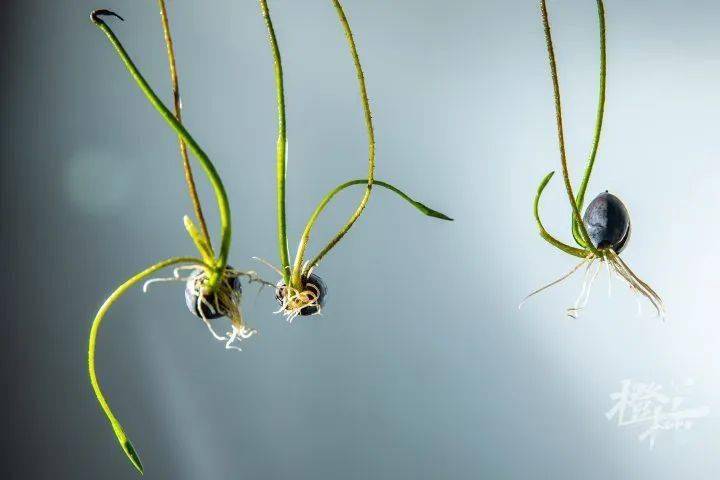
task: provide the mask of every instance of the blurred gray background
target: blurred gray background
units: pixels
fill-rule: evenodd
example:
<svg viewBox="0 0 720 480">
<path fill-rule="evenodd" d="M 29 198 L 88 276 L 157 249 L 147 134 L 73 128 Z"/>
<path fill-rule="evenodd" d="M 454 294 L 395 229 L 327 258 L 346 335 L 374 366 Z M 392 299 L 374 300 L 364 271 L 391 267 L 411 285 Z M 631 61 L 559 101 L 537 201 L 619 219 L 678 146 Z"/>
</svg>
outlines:
<svg viewBox="0 0 720 480">
<path fill-rule="evenodd" d="M 607 188 L 622 198 L 631 210 L 635 236 L 622 257 L 663 295 L 670 313 L 665 323 L 646 312 L 637 317 L 634 296 L 616 280 L 608 299 L 606 271 L 601 272 L 586 312 L 576 321 L 563 315 L 580 290 L 581 275 L 518 308 L 523 295 L 567 271 L 575 261 L 540 240 L 530 212 L 535 189 L 545 172 L 559 169 L 548 68 L 536 1 L 347 0 L 345 5 L 360 48 L 377 128 L 378 174 L 457 220 L 451 224 L 423 217 L 385 191 L 377 189 L 363 218 L 318 271 L 330 288 L 323 317 L 301 318 L 290 326 L 275 314 L 272 293 L 245 287 L 249 323 L 261 331 L 238 352 L 226 351 L 184 307 L 181 284 L 157 285 L 146 295 L 135 287 L 110 313 L 99 337 L 98 371 L 109 400 L 142 456 L 150 479 L 399 479 L 639 479 L 715 478 L 720 467 L 720 325 L 717 314 L 719 164 L 720 6 L 716 1 L 607 0 L 609 90 L 605 131 L 589 197 Z M 2 102 L 0 110 L 4 316 L 2 342 L 4 478 L 136 478 L 95 401 L 86 374 L 87 336 L 94 311 L 118 283 L 155 260 L 194 251 L 180 220 L 190 211 L 174 135 L 143 98 L 104 37 L 88 20 L 90 9 L 107 6 L 128 20 L 111 24 L 153 86 L 169 101 L 169 79 L 158 12 L 154 1 L 46 2 L 4 2 L 1 16 Z M 251 256 L 276 262 L 274 183 L 275 105 L 271 58 L 256 1 L 174 1 L 170 5 L 187 126 L 214 160 L 228 188 L 235 220 L 231 264 L 275 277 Z M 336 15 L 328 0 L 273 0 L 271 4 L 284 57 L 289 115 L 289 227 L 292 249 L 313 206 L 330 187 L 366 172 L 366 144 L 354 71 Z M 572 172 L 577 183 L 589 150 L 596 105 L 598 48 L 595 1 L 555 0 L 549 3 L 560 69 Z M 695 379 L 691 406 L 708 405 L 712 412 L 688 431 L 662 432 L 653 451 L 637 440 L 641 427 L 620 428 L 604 417 L 625 378 L 665 385 Z M 559 178 L 552 180 L 541 207 L 549 230 L 569 241 L 569 211 Z M 321 220 L 310 249 L 315 252 L 348 216 L 362 192 L 346 191 Z M 206 211 L 216 232 L 216 208 L 202 173 L 197 170 Z"/>
</svg>

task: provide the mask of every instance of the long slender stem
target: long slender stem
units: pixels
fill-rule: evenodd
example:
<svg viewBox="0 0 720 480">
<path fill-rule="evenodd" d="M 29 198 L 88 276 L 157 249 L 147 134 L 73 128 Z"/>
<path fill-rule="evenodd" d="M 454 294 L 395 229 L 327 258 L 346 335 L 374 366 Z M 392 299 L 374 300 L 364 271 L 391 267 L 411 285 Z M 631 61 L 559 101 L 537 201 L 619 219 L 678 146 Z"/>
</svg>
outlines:
<svg viewBox="0 0 720 480">
<path fill-rule="evenodd" d="M 604 115 L 606 92 L 606 79 L 607 75 L 606 60 L 606 30 L 605 13 L 603 0 L 597 0 L 597 7 L 599 26 L 600 50 L 600 62 L 599 89 L 598 102 L 594 135 L 591 153 L 587 164 L 581 184 L 577 192 L 576 201 L 579 211 L 583 208 L 585 194 L 594 165 L 599 146 Z M 577 224 L 573 217 L 572 225 L 573 227 L 573 235 L 578 242 L 580 235 Z"/>
<path fill-rule="evenodd" d="M 163 31 L 166 45 L 173 96 L 174 108 L 174 113 L 178 122 L 182 123 L 181 104 L 181 100 L 179 88 L 179 84 L 173 40 L 171 34 L 168 15 L 165 0 L 158 0 Z M 198 195 L 193 173 L 189 158 L 187 147 L 182 137 L 178 137 L 179 148 L 182 159 L 185 178 L 190 198 L 203 235 L 212 252 L 212 244 Z"/>
<path fill-rule="evenodd" d="M 284 282 L 287 286 L 290 281 L 290 269 L 289 252 L 287 236 L 286 207 L 286 178 L 287 166 L 286 162 L 287 148 L 287 130 L 283 72 L 281 56 L 277 39 L 271 17 L 267 0 L 259 0 L 261 9 L 265 22 L 274 61 L 274 70 L 277 94 L 278 126 L 278 136 L 276 150 L 277 211 L 278 239 L 278 247 Z"/>
<path fill-rule="evenodd" d="M 304 251 L 307 246 L 312 229 L 320 215 L 332 198 L 340 192 L 348 187 L 356 185 L 367 184 L 367 179 L 356 179 L 344 183 L 336 187 L 323 197 L 311 216 L 307 223 L 301 238 L 296 259 L 302 258 Z M 388 183 L 378 180 L 374 180 L 374 184 L 392 191 L 426 215 L 444 220 L 452 221 L 453 219 L 442 213 L 430 208 L 414 199 L 396 187 Z M 308 265 L 306 270 L 303 270 L 301 276 L 306 277 L 310 266 Z M 293 269 L 302 269 L 302 265 L 295 264 Z"/>
<path fill-rule="evenodd" d="M 159 270 L 172 265 L 184 263 L 204 265 L 202 260 L 191 257 L 174 257 L 157 263 L 138 273 L 119 286 L 106 300 L 100 308 L 93 321 L 89 335 L 88 356 L 88 370 L 91 384 L 98 401 L 109 421 L 122 448 L 133 465 L 142 473 L 143 469 L 140 459 L 127 435 L 112 411 L 102 391 L 98 381 L 95 364 L 95 357 L 97 338 L 102 321 L 110 308 L 128 289 L 144 278 Z"/>
<path fill-rule="evenodd" d="M 363 108 L 368 140 L 368 167 L 367 188 L 357 208 L 346 223 L 330 241 L 310 263 L 312 267 L 317 266 L 322 259 L 346 234 L 361 215 L 369 200 L 374 179 L 375 163 L 375 139 L 373 123 L 364 74 L 352 31 L 345 13 L 339 0 L 332 0 L 345 34 L 353 60 L 357 75 L 361 100 Z M 302 265 L 303 257 L 296 257 L 295 266 L 293 273 L 293 284 L 298 288 L 301 272 L 297 265 Z"/>
<path fill-rule="evenodd" d="M 567 160 L 564 137 L 560 90 L 555 57 L 546 3 L 546 0 L 541 0 L 541 11 L 548 52 L 554 94 L 554 98 L 558 136 L 558 141 L 561 159 L 562 171 L 565 188 L 569 199 L 575 220 L 578 224 L 582 238 L 586 243 L 587 248 L 595 255 L 600 255 L 592 243 L 584 226 L 573 192 L 567 165 Z"/>
<path fill-rule="evenodd" d="M 184 141 L 199 160 L 214 190 L 218 205 L 221 228 L 221 246 L 219 255 L 208 280 L 208 288 L 213 291 L 217 286 L 226 265 L 232 236 L 231 217 L 229 202 L 225 189 L 218 173 L 208 156 L 200 146 L 173 114 L 162 102 L 139 71 L 114 33 L 101 17 L 116 14 L 107 10 L 97 10 L 92 13 L 91 18 L 101 31 L 106 35 L 135 81 L 146 97 L 163 118 Z"/>
</svg>

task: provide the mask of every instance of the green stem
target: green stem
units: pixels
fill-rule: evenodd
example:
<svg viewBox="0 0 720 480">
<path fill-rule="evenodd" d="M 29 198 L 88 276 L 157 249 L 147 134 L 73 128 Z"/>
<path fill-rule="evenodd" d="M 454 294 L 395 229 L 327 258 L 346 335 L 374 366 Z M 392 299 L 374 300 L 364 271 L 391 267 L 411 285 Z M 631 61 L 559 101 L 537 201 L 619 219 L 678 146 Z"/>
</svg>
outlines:
<svg viewBox="0 0 720 480">
<path fill-rule="evenodd" d="M 290 281 L 290 269 L 289 252 L 287 236 L 286 207 L 286 177 L 287 167 L 286 163 L 287 145 L 287 130 L 283 72 L 281 56 L 277 39 L 273 25 L 267 0 L 259 0 L 260 5 L 267 29 L 274 62 L 274 70 L 277 94 L 278 124 L 278 136 L 276 150 L 277 211 L 278 245 L 280 259 L 284 282 L 287 286 Z"/>
<path fill-rule="evenodd" d="M 580 258 L 587 258 L 590 252 L 570 246 L 558 240 L 548 233 L 541 220 L 539 214 L 539 203 L 542 193 L 555 172 L 553 171 L 546 175 L 539 186 L 535 197 L 533 209 L 536 222 L 540 232 L 541 237 L 560 250 Z"/>
<path fill-rule="evenodd" d="M 357 48 L 351 28 L 342 6 L 339 0 L 332 0 L 345 34 L 353 60 L 358 80 L 368 140 L 368 169 L 367 188 L 357 208 L 346 223 L 330 241 L 310 263 L 310 265 L 317 266 L 322 259 L 346 234 L 361 215 L 369 200 L 374 179 L 375 161 L 375 139 L 372 115 L 370 108 L 365 79 Z M 297 288 L 301 287 L 298 283 L 301 272 L 297 268 L 293 270 L 293 283 Z M 303 259 L 300 258 L 300 265 Z"/>
<path fill-rule="evenodd" d="M 173 97 L 174 109 L 175 116 L 179 122 L 182 122 L 181 107 L 181 101 L 178 78 L 173 39 L 171 34 L 166 4 L 164 0 L 158 0 L 164 37 L 166 45 Z M 190 163 L 187 147 L 183 139 L 179 136 L 179 147 L 183 165 L 184 175 L 195 214 L 198 221 L 205 241 L 212 251 L 211 241 L 198 195 L 193 173 Z"/>
<path fill-rule="evenodd" d="M 597 8 L 599 23 L 600 47 L 600 69 L 599 92 L 596 119 L 593 142 L 591 153 L 586 167 L 582 181 L 577 193 L 576 202 L 579 210 L 582 210 L 586 191 L 595 161 L 599 146 L 604 115 L 606 92 L 606 31 L 605 14 L 603 0 L 597 0 Z M 573 217 L 572 225 L 574 238 L 579 244 L 582 237 L 579 231 L 577 223 Z"/>
<path fill-rule="evenodd" d="M 226 265 L 231 241 L 231 216 L 229 203 L 225 189 L 218 173 L 208 156 L 175 116 L 162 102 L 139 71 L 114 33 L 101 17 L 111 15 L 118 16 L 113 12 L 106 10 L 97 10 L 91 13 L 91 19 L 106 36 L 115 49 L 131 75 L 147 98 L 165 120 L 190 148 L 200 162 L 214 190 L 218 205 L 222 235 L 220 253 L 209 277 L 208 288 L 212 290 L 217 287 L 219 280 Z"/>
<path fill-rule="evenodd" d="M 560 91 L 556 63 L 547 9 L 546 0 L 541 0 L 541 11 L 551 71 L 551 75 L 554 93 L 554 99 L 558 137 L 558 141 L 560 153 L 563 178 L 567 195 L 570 202 L 574 217 L 586 246 L 594 255 L 599 256 L 598 252 L 591 241 L 582 220 L 573 192 L 568 170 L 563 128 L 563 124 Z"/>
<path fill-rule="evenodd" d="M 88 352 L 88 369 L 91 384 L 98 401 L 108 419 L 121 446 L 131 462 L 142 474 L 143 472 L 142 464 L 131 442 L 113 413 L 102 392 L 97 377 L 95 363 L 95 356 L 97 337 L 102 321 L 111 306 L 130 288 L 141 280 L 159 270 L 175 264 L 188 263 L 206 266 L 202 260 L 191 257 L 174 257 L 157 263 L 138 273 L 119 286 L 106 300 L 100 308 L 95 317 L 90 330 Z"/>
<path fill-rule="evenodd" d="M 300 241 L 293 270 L 300 271 L 302 277 L 307 276 L 307 271 L 313 266 L 309 264 L 306 269 L 302 269 L 302 259 L 310 238 L 311 232 L 318 218 L 321 213 L 336 194 L 349 187 L 356 185 L 367 184 L 367 179 L 356 179 L 342 184 L 333 189 L 321 200 L 308 221 Z M 422 203 L 415 200 L 396 187 L 388 183 L 376 179 L 373 184 L 383 187 L 395 193 L 424 214 L 433 217 L 445 220 L 452 221 L 453 219 L 442 213 L 428 207 Z"/>
</svg>

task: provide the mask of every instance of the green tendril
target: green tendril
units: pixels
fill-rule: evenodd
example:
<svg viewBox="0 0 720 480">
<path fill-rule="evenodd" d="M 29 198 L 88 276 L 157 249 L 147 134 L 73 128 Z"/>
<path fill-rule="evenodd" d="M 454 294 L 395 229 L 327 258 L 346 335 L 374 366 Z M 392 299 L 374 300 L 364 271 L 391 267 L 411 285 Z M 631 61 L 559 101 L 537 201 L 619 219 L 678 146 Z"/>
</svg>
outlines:
<svg viewBox="0 0 720 480">
<path fill-rule="evenodd" d="M 604 5 L 602 0 L 597 0 L 597 8 L 599 24 L 600 50 L 600 70 L 598 103 L 592 148 L 580 187 L 579 187 L 576 198 L 576 203 L 579 210 L 582 211 L 586 191 L 594 165 L 599 146 L 604 115 L 606 92 L 606 29 Z M 582 236 L 574 216 L 572 219 L 572 231 L 574 239 L 579 245 L 584 246 L 582 242 Z"/>
<path fill-rule="evenodd" d="M 306 277 L 310 269 L 316 265 L 308 264 L 303 268 L 302 264 L 304 253 L 310 237 L 312 229 L 320 215 L 333 197 L 343 190 L 351 186 L 367 184 L 367 179 L 358 179 L 346 182 L 338 186 L 325 195 L 316 208 L 307 223 L 301 238 L 293 270 L 299 272 L 301 277 Z M 442 213 L 428 207 L 422 203 L 415 200 L 405 193 L 396 187 L 388 183 L 376 179 L 373 184 L 387 189 L 395 193 L 425 215 L 443 220 L 452 221 L 453 219 Z"/>
<path fill-rule="evenodd" d="M 176 264 L 195 264 L 209 268 L 202 260 L 191 257 L 174 257 L 157 263 L 138 273 L 119 286 L 105 301 L 98 311 L 93 321 L 89 335 L 88 358 L 88 369 L 91 384 L 98 401 L 112 427 L 117 439 L 128 458 L 142 475 L 143 471 L 142 464 L 138 455 L 127 435 L 112 411 L 100 387 L 97 377 L 95 363 L 95 353 L 98 333 L 103 319 L 112 305 L 134 285 L 143 279 L 157 271 Z"/>
<path fill-rule="evenodd" d="M 146 97 L 163 118 L 182 139 L 196 156 L 208 177 L 214 191 L 218 205 L 221 228 L 221 244 L 220 253 L 215 262 L 208 281 L 208 287 L 212 292 L 216 289 L 227 262 L 231 240 L 231 216 L 229 203 L 225 189 L 219 175 L 210 159 L 200 146 L 169 109 L 163 103 L 147 82 L 131 59 L 119 40 L 102 18 L 104 16 L 115 16 L 123 20 L 120 16 L 110 10 L 97 10 L 91 13 L 91 19 L 100 30 L 105 34 L 139 87 Z"/>
<path fill-rule="evenodd" d="M 335 247 L 355 223 L 364 210 L 369 200 L 374 180 L 375 162 L 375 139 L 373 123 L 364 74 L 357 49 L 353 34 L 346 15 L 339 0 L 332 0 L 345 34 L 356 71 L 368 140 L 368 169 L 367 188 L 358 206 L 346 223 L 309 264 L 317 266 L 327 253 Z M 302 287 L 298 283 L 300 273 L 297 260 L 293 274 L 293 285 L 297 288 Z M 306 246 L 302 244 L 301 247 L 304 252 Z"/>
<path fill-rule="evenodd" d="M 287 133 L 282 62 L 276 34 L 273 25 L 267 0 L 258 0 L 266 25 L 274 62 L 278 112 L 278 137 L 276 155 L 277 194 L 278 210 L 278 245 L 284 283 L 300 289 L 299 280 L 301 274 L 303 253 L 296 257 L 294 268 L 290 269 L 286 221 L 286 173 Z M 332 0 L 345 33 L 354 63 L 356 69 L 368 138 L 369 149 L 368 158 L 368 177 L 365 181 L 367 188 L 358 206 L 347 222 L 310 264 L 316 265 L 345 235 L 363 212 L 368 202 L 373 184 L 375 164 L 375 142 L 371 111 L 363 72 L 352 31 L 342 6 L 338 0 Z M 307 245 L 301 241 L 299 251 L 304 252 Z"/>
<path fill-rule="evenodd" d="M 278 238 L 278 247 L 283 278 L 285 285 L 290 285 L 290 270 L 289 251 L 287 235 L 286 206 L 286 179 L 287 167 L 286 163 L 287 149 L 287 127 L 283 72 L 281 55 L 268 4 L 266 0 L 259 0 L 261 9 L 265 22 L 274 62 L 274 71 L 277 95 L 278 124 L 278 135 L 276 149 L 277 212 Z"/>
<path fill-rule="evenodd" d="M 542 193 L 551 179 L 555 172 L 554 171 L 549 173 L 544 177 L 539 186 L 534 201 L 534 214 L 541 237 L 560 250 L 580 258 L 586 258 L 592 253 L 568 245 L 558 240 L 547 232 L 540 218 L 539 211 L 539 204 Z"/>
<path fill-rule="evenodd" d="M 546 4 L 546 0 L 541 0 L 541 12 L 544 29 L 551 72 L 551 77 L 553 86 L 559 149 L 560 153 L 563 179 L 567 195 L 570 202 L 573 213 L 573 217 L 576 222 L 584 244 L 594 256 L 599 256 L 599 252 L 591 241 L 582 220 L 581 216 L 572 187 L 568 170 L 564 136 L 560 89 L 550 26 Z"/>
</svg>

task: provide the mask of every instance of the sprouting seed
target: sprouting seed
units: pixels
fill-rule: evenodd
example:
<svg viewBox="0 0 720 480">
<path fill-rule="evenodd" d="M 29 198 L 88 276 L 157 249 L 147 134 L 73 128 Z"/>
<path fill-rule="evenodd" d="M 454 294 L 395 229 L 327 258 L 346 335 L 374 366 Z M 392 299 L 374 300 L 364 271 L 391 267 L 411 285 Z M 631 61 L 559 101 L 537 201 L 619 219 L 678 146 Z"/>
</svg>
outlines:
<svg viewBox="0 0 720 480">
<path fill-rule="evenodd" d="M 226 316 L 231 309 L 233 304 L 239 303 L 238 301 L 242 294 L 242 288 L 239 275 L 232 273 L 227 273 L 223 278 L 221 284 L 221 288 L 216 291 L 206 291 L 209 278 L 207 272 L 202 269 L 196 269 L 186 278 L 185 295 L 186 306 L 191 313 L 196 316 L 203 319 L 212 320 Z M 226 272 L 233 272 L 233 268 L 227 265 Z"/>
<path fill-rule="evenodd" d="M 586 208 L 583 218 L 584 224 L 593 245 L 600 250 L 610 248 L 617 254 L 621 253 L 627 245 L 631 231 L 630 216 L 625 206 L 618 197 L 606 191 L 597 196 Z"/>
<path fill-rule="evenodd" d="M 375 134 L 364 75 L 354 37 L 344 10 L 339 0 L 331 0 L 338 16 L 346 38 L 357 75 L 365 125 L 368 139 L 368 169 L 366 178 L 348 181 L 335 188 L 323 197 L 308 221 L 299 242 L 294 261 L 291 266 L 287 234 L 285 183 L 287 170 L 286 160 L 287 154 L 287 128 L 283 69 L 278 42 L 271 18 L 267 0 L 259 0 L 260 5 L 267 29 L 271 49 L 274 61 L 278 115 L 278 134 L 276 156 L 278 244 L 280 267 L 272 267 L 281 278 L 276 287 L 276 296 L 281 306 L 280 311 L 290 322 L 299 315 L 305 316 L 320 313 L 324 305 L 325 287 L 322 283 L 315 284 L 312 278 L 318 278 L 313 273 L 323 258 L 334 248 L 353 226 L 365 209 L 374 186 L 380 186 L 398 195 L 426 215 L 445 220 L 453 220 L 447 216 L 436 211 L 413 199 L 392 184 L 375 179 Z M 365 185 L 364 193 L 358 205 L 345 224 L 329 242 L 309 261 L 304 258 L 313 227 L 323 210 L 334 196 L 343 190 L 354 185 Z"/>
<path fill-rule="evenodd" d="M 181 123 L 180 99 L 174 53 L 165 4 L 164 0 L 158 0 L 166 43 L 174 98 L 174 113 L 168 109 L 149 85 L 103 17 L 113 16 L 123 20 L 120 16 L 110 10 L 97 10 L 91 13 L 91 20 L 106 36 L 142 92 L 178 136 L 184 171 L 196 218 L 200 224 L 199 230 L 189 217 L 184 216 L 184 225 L 200 256 L 173 257 L 155 264 L 141 271 L 119 286 L 105 301 L 94 318 L 90 332 L 88 354 L 88 367 L 91 384 L 98 401 L 108 419 L 119 442 L 132 464 L 142 473 L 143 469 L 139 456 L 108 404 L 98 382 L 95 365 L 95 355 L 98 332 L 102 322 L 111 306 L 133 286 L 159 271 L 169 267 L 175 267 L 172 277 L 158 278 L 146 281 L 143 287 L 144 292 L 154 282 L 184 282 L 186 286 L 185 295 L 189 310 L 203 320 L 215 339 L 223 341 L 227 349 L 240 349 L 234 344 L 251 336 L 256 332 L 245 324 L 240 307 L 241 295 L 240 277 L 246 277 L 249 281 L 270 285 L 258 278 L 254 272 L 241 272 L 227 265 L 227 260 L 231 243 L 231 214 L 227 195 L 219 175 L 209 157 Z M 197 157 L 212 186 L 217 201 L 221 228 L 220 250 L 216 253 L 210 238 L 197 194 L 189 160 L 188 149 Z M 216 332 L 210 321 L 221 317 L 228 317 L 231 330 L 223 335 Z"/>
<path fill-rule="evenodd" d="M 639 278 L 619 256 L 627 246 L 631 231 L 631 222 L 627 209 L 619 198 L 606 191 L 597 196 L 589 205 L 581 218 L 585 194 L 598 152 L 604 114 L 606 83 L 606 30 L 604 5 L 602 0 L 596 0 L 599 21 L 600 41 L 600 88 L 592 148 L 582 181 L 576 195 L 573 190 L 567 166 L 559 82 L 546 1 L 541 0 L 541 12 L 545 35 L 552 79 L 560 155 L 564 185 L 572 211 L 571 232 L 578 247 L 574 247 L 560 241 L 546 231 L 539 216 L 539 200 L 554 172 L 547 174 L 540 184 L 534 202 L 534 214 L 541 237 L 560 250 L 582 260 L 563 276 L 528 295 L 520 306 L 529 298 L 563 281 L 584 267 L 585 276 L 581 292 L 573 306 L 567 309 L 567 314 L 575 318 L 587 305 L 592 285 L 600 270 L 600 263 L 606 263 L 608 270 L 614 272 L 632 291 L 648 300 L 653 306 L 658 316 L 665 318 L 665 309 L 662 299 L 649 285 Z"/>
<path fill-rule="evenodd" d="M 291 312 L 288 316 L 288 321 L 292 321 L 297 316 L 310 316 L 320 312 L 324 305 L 327 288 L 321 278 L 315 274 L 311 274 L 306 278 L 301 278 L 301 288 L 293 291 L 288 292 L 285 284 L 282 279 L 277 282 L 275 293 L 275 297 L 281 307 L 278 313 L 283 312 Z"/>
</svg>

